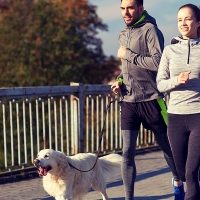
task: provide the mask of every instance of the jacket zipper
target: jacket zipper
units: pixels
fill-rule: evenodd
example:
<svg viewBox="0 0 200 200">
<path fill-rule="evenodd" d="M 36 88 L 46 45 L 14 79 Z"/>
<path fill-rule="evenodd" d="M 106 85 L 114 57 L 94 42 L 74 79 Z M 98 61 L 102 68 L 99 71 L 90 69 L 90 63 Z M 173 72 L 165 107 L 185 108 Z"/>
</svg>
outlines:
<svg viewBox="0 0 200 200">
<path fill-rule="evenodd" d="M 127 69 L 129 81 L 130 79 L 131 81 L 132 92 L 134 93 L 134 99 L 136 103 L 136 97 L 137 99 L 136 93 L 134 89 L 134 86 L 132 82 L 133 82 L 131 78 L 130 77 L 128 69 L 129 64 L 127 60 Z M 132 28 L 129 28 L 129 32 L 127 33 L 129 33 L 128 38 L 127 44 L 128 42 L 127 47 L 130 48 L 131 38 L 131 34 Z"/>
<path fill-rule="evenodd" d="M 191 63 L 190 62 L 190 49 L 191 51 L 190 47 L 191 49 L 190 44 L 190 39 L 188 39 L 188 55 L 187 64 Z"/>
</svg>

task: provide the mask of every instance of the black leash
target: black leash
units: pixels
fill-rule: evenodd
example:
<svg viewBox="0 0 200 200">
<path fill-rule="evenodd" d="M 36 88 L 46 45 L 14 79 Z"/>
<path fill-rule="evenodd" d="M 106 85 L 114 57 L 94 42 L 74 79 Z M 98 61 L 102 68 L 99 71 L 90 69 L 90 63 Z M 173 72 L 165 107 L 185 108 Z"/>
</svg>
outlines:
<svg viewBox="0 0 200 200">
<path fill-rule="evenodd" d="M 81 170 L 77 168 L 71 164 L 69 162 L 70 167 L 71 167 L 79 171 L 80 172 L 87 172 L 91 171 L 95 167 L 98 160 L 99 155 L 100 151 L 101 148 L 100 148 L 103 136 L 103 135 L 105 128 L 106 119 L 108 111 L 110 107 L 111 103 L 116 102 L 114 101 L 118 100 L 119 95 L 117 98 L 112 99 L 112 90 L 110 90 L 109 101 L 107 106 L 106 109 L 105 117 L 104 118 L 102 130 L 101 129 L 100 136 L 98 146 L 98 150 L 96 155 L 96 159 L 94 164 L 92 168 L 88 170 Z"/>
</svg>

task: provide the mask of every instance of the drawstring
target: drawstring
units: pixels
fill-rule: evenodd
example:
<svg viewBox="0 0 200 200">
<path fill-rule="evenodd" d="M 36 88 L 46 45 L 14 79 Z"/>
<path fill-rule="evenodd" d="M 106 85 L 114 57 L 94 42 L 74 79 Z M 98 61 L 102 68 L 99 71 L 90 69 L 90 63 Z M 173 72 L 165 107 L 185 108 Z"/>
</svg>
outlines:
<svg viewBox="0 0 200 200">
<path fill-rule="evenodd" d="M 107 114 L 111 104 L 112 103 L 119 99 L 119 96 L 116 96 L 118 97 L 113 99 L 112 96 L 112 90 L 110 90 L 110 92 L 108 104 L 106 108 L 106 111 L 103 123 L 103 126 L 101 131 L 100 134 L 98 146 L 98 150 L 96 155 L 96 159 L 94 163 L 94 164 L 91 169 L 87 170 L 81 170 L 77 168 L 71 164 L 69 162 L 69 166 L 79 171 L 80 172 L 88 172 L 92 170 L 95 166 L 97 162 L 99 156 L 101 143 L 102 141 L 104 131 L 105 127 L 106 120 Z"/>
<path fill-rule="evenodd" d="M 188 55 L 187 64 L 189 64 L 190 60 L 190 39 L 188 39 Z"/>
</svg>

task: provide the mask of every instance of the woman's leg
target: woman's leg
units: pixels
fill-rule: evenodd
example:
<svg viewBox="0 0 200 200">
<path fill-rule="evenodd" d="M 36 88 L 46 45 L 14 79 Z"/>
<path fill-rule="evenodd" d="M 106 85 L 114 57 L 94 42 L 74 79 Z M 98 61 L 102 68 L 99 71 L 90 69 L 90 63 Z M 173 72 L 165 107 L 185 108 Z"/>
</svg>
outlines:
<svg viewBox="0 0 200 200">
<path fill-rule="evenodd" d="M 172 150 L 176 166 L 179 176 L 182 181 L 186 181 L 187 186 L 187 190 L 185 200 L 200 200 L 200 191 L 198 179 L 198 173 L 200 162 L 200 132 L 199 128 L 200 114 L 188 115 L 179 115 L 169 114 L 168 136 L 169 136 L 170 143 Z"/>
<path fill-rule="evenodd" d="M 200 114 L 195 114 L 191 115 L 187 115 L 186 118 L 187 125 L 189 130 L 190 130 L 188 144 L 188 153 L 186 165 L 186 175 L 185 173 L 186 179 L 187 189 L 186 196 L 186 200 L 199 200 L 200 198 L 200 189 L 198 177 L 200 162 L 200 130 L 199 126 L 200 118 Z"/>
<path fill-rule="evenodd" d="M 189 139 L 189 137 L 187 133 L 187 129 L 185 123 L 185 119 L 183 115 L 168 114 L 168 136 L 174 159 L 176 167 L 179 177 L 182 181 L 186 181 L 185 176 L 185 169 L 187 157 L 188 137 Z"/>
</svg>

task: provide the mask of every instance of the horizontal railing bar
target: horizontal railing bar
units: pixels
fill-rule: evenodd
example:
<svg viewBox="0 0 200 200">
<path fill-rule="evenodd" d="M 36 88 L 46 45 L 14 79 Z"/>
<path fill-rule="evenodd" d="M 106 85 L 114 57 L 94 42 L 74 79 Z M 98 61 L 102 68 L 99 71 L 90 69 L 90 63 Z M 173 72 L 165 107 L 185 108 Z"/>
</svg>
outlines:
<svg viewBox="0 0 200 200">
<path fill-rule="evenodd" d="M 39 97 L 49 96 L 50 93 L 50 96 L 65 95 L 69 95 L 72 93 L 77 93 L 79 88 L 76 86 L 73 87 L 69 86 L 43 86 L 41 87 L 27 87 L 9 88 L 4 88 L 0 89 L 0 98 L 17 98 L 32 97 L 36 97 L 41 96 Z"/>
<path fill-rule="evenodd" d="M 35 97 L 39 97 L 58 96 L 75 94 L 79 92 L 81 87 L 77 86 L 39 86 L 37 87 L 22 87 L 14 88 L 16 87 L 10 88 L 1 88 L 0 91 L 0 98 L 18 98 Z M 103 94 L 110 91 L 110 85 L 102 85 L 98 84 L 96 85 L 86 85 L 82 86 L 82 92 L 85 94 Z"/>
<path fill-rule="evenodd" d="M 111 86 L 109 85 L 101 85 L 103 84 L 99 85 L 98 84 L 96 85 L 84 85 L 84 89 L 83 90 L 84 94 L 102 94 L 109 93 L 111 88 Z"/>
</svg>

